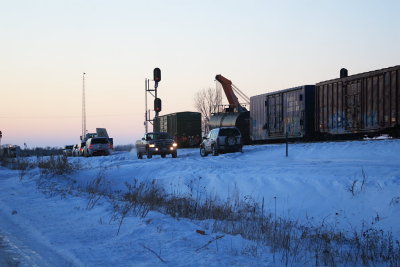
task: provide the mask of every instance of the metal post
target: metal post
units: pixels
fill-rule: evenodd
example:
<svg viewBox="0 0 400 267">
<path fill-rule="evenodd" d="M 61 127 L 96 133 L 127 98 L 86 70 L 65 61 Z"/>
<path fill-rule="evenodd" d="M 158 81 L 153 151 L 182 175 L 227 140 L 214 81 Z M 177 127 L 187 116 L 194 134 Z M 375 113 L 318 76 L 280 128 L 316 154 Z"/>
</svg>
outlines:
<svg viewBox="0 0 400 267">
<path fill-rule="evenodd" d="M 147 79 L 147 91 L 150 92 L 149 79 Z M 148 114 L 147 112 L 148 117 L 147 118 L 147 122 L 151 121 L 150 120 L 150 111 L 148 108 Z M 146 103 L 146 108 L 147 106 L 147 101 Z"/>
<path fill-rule="evenodd" d="M 286 157 L 288 157 L 288 134 L 286 131 Z"/>
<path fill-rule="evenodd" d="M 147 106 L 147 94 L 148 88 L 147 84 L 148 86 L 147 77 L 145 80 L 145 133 L 148 133 L 148 121 Z"/>
<path fill-rule="evenodd" d="M 157 118 L 159 115 L 159 111 L 155 111 L 155 117 Z M 157 89 L 155 89 L 155 99 L 157 99 Z"/>
<path fill-rule="evenodd" d="M 159 115 L 159 111 L 156 111 L 155 109 L 155 115 L 153 123 L 153 131 L 155 132 L 159 132 L 160 130 L 158 119 Z M 157 97 L 157 92 L 158 84 L 159 83 L 155 82 L 154 90 L 155 94 L 155 99 L 157 99 L 158 95 Z"/>
</svg>

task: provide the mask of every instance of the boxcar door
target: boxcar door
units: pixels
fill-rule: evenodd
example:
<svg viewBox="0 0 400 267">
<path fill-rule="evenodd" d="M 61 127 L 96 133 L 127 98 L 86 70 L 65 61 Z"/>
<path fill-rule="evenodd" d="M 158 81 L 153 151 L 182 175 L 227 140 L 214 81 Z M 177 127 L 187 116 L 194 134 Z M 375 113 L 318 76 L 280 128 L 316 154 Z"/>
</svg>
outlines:
<svg viewBox="0 0 400 267">
<path fill-rule="evenodd" d="M 346 91 L 345 98 L 345 108 L 346 120 L 345 129 L 352 132 L 359 130 L 361 126 L 361 102 L 360 104 L 361 96 L 361 85 L 360 81 L 354 81 L 346 84 L 345 87 Z"/>
<path fill-rule="evenodd" d="M 275 95 L 271 95 L 267 96 L 267 100 L 268 128 L 267 126 L 268 132 L 268 136 L 282 136 L 283 134 L 283 111 L 282 98 L 282 94 L 273 94 Z"/>
<path fill-rule="evenodd" d="M 302 90 L 293 90 L 284 94 L 283 101 L 284 110 L 283 114 L 284 128 L 284 134 L 288 133 L 288 137 L 298 137 L 302 136 L 302 128 L 301 121 L 304 115 L 301 105 L 303 98 Z"/>
</svg>

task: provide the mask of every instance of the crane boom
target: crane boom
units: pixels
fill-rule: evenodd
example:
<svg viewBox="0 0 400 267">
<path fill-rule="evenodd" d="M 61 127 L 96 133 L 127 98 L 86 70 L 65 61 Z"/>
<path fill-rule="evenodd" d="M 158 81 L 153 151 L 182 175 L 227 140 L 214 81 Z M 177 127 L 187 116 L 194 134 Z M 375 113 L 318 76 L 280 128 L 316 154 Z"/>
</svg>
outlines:
<svg viewBox="0 0 400 267">
<path fill-rule="evenodd" d="M 236 111 L 243 112 L 248 110 L 240 104 L 238 98 L 235 93 L 235 91 L 243 98 L 245 98 L 246 102 L 249 102 L 248 97 L 243 94 L 238 88 L 234 86 L 230 80 L 226 78 L 219 74 L 220 75 L 216 75 L 215 79 L 219 82 L 220 82 L 222 86 L 229 104 L 231 108 L 232 107 L 238 110 Z"/>
</svg>

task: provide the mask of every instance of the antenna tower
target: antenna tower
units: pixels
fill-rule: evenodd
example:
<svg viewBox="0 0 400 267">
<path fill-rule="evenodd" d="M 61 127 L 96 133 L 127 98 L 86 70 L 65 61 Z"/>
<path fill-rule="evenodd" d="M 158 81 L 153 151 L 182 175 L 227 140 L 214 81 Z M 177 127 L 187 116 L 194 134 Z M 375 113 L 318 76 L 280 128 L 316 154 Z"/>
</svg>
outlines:
<svg viewBox="0 0 400 267">
<path fill-rule="evenodd" d="M 85 140 L 86 130 L 86 114 L 85 97 L 85 74 L 87 73 L 83 73 L 82 80 L 83 85 L 82 92 L 82 132 L 81 141 L 83 141 Z"/>
</svg>

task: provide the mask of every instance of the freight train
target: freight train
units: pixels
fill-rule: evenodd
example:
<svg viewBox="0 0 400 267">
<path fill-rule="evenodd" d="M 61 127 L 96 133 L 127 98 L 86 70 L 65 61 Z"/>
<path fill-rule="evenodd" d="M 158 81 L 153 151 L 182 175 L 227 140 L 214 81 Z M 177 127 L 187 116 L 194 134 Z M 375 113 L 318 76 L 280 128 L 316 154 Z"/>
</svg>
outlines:
<svg viewBox="0 0 400 267">
<path fill-rule="evenodd" d="M 242 135 L 246 136 L 253 143 L 259 143 L 281 141 L 286 139 L 297 140 L 326 140 L 360 138 L 366 136 L 371 137 L 386 134 L 395 137 L 400 137 L 400 65 L 394 67 L 348 76 L 346 68 L 340 71 L 340 78 L 321 82 L 314 85 L 305 85 L 287 89 L 254 96 L 250 98 L 250 107 L 249 122 L 245 119 L 240 120 L 225 120 L 228 116 L 237 118 L 241 117 L 247 118 L 247 110 L 219 113 L 215 114 L 210 120 L 210 128 L 218 127 L 223 121 L 225 126 L 235 126 L 242 130 Z M 228 125 L 230 121 L 232 125 Z"/>
</svg>

